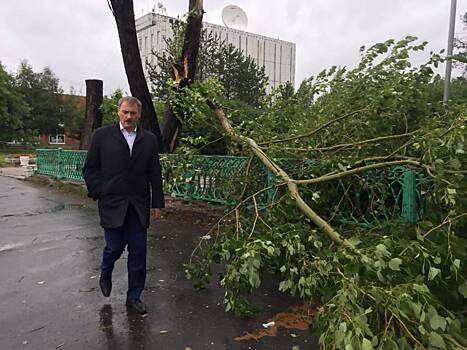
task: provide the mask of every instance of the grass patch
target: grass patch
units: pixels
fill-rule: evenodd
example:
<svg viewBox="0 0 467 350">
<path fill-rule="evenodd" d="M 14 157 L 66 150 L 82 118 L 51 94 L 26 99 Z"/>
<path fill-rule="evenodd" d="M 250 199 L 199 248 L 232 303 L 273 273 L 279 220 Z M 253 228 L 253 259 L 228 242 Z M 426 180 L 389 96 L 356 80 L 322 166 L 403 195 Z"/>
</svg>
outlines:
<svg viewBox="0 0 467 350">
<path fill-rule="evenodd" d="M 27 178 L 27 181 L 43 186 L 47 186 L 62 192 L 74 194 L 87 199 L 87 191 L 84 185 L 84 181 L 83 183 L 63 181 L 58 180 L 53 177 L 48 176 L 44 175 L 37 175 L 37 174 Z"/>
<path fill-rule="evenodd" d="M 16 158 L 23 154 L 26 155 L 30 155 L 34 157 L 35 157 L 35 149 L 19 148 L 18 149 L 14 148 L 2 148 L 4 149 L 0 149 L 0 166 L 13 166 L 13 164 L 8 163 L 5 161 L 9 158 Z"/>
<path fill-rule="evenodd" d="M 83 185 L 75 183 L 62 182 L 62 181 L 57 180 L 56 179 L 54 188 L 55 187 L 62 192 L 71 193 L 81 196 L 79 197 L 87 198 L 87 191 Z"/>
</svg>

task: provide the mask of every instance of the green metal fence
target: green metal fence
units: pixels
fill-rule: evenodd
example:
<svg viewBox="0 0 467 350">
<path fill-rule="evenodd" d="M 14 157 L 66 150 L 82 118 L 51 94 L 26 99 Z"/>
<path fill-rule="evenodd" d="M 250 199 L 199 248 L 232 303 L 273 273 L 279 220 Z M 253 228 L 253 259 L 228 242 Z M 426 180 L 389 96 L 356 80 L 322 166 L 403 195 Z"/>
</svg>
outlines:
<svg viewBox="0 0 467 350">
<path fill-rule="evenodd" d="M 276 179 L 260 162 L 243 157 L 160 154 L 164 183 L 164 192 L 168 195 L 189 200 L 200 200 L 224 204 L 235 204 L 238 200 L 238 192 L 251 193 L 270 187 L 256 197 L 264 206 L 280 197 L 282 189 L 273 186 Z M 373 171 L 363 175 L 350 177 L 333 184 L 308 186 L 304 194 L 306 200 L 313 200 L 313 195 L 319 191 L 332 199 L 333 208 L 329 207 L 329 213 L 338 221 L 371 225 L 371 221 L 392 217 L 399 215 L 414 223 L 423 215 L 423 199 L 421 194 L 426 192 L 427 182 L 422 174 L 411 169 L 399 166 L 389 169 Z M 86 156 L 86 151 L 77 151 L 57 149 L 37 149 L 37 173 L 64 179 L 83 181 L 81 170 Z M 292 177 L 301 178 L 306 176 L 323 174 L 326 170 L 326 164 L 320 161 L 292 159 L 275 159 Z M 254 182 L 245 180 L 253 178 Z"/>
<path fill-rule="evenodd" d="M 82 173 L 82 169 L 85 159 L 87 151 L 71 150 L 64 150 L 60 148 L 56 149 L 40 149 L 36 150 L 37 158 L 37 172 L 40 174 L 52 176 L 58 179 L 66 179 L 83 181 Z"/>
</svg>

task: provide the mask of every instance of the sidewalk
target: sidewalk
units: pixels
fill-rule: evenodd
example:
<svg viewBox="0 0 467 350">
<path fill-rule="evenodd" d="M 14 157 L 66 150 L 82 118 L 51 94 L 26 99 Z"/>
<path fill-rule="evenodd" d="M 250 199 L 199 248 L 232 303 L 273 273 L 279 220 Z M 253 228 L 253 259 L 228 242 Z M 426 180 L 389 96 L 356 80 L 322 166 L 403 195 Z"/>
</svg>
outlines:
<svg viewBox="0 0 467 350">
<path fill-rule="evenodd" d="M 13 177 L 11 178 L 21 179 L 25 179 L 30 176 L 33 175 L 33 171 L 30 169 L 25 168 L 21 167 L 17 166 L 19 167 L 0 167 L 0 176 Z"/>
<path fill-rule="evenodd" d="M 0 343 L 2 349 L 87 349 L 98 350 L 105 349 L 206 350 L 268 349 L 289 350 L 318 349 L 316 337 L 303 325 L 303 313 L 314 312 L 299 300 L 278 292 L 274 276 L 266 276 L 260 289 L 253 292 L 252 301 L 264 309 L 250 319 L 240 319 L 224 312 L 222 302 L 224 293 L 214 277 L 208 289 L 198 292 L 192 287 L 192 282 L 185 279 L 184 266 L 200 236 L 205 234 L 207 226 L 200 226 L 194 222 L 206 223 L 208 209 L 197 203 L 186 205 L 178 201 L 168 201 L 169 205 L 162 220 L 153 222 L 148 232 L 148 267 L 147 286 L 142 298 L 150 309 L 146 317 L 127 314 L 124 304 L 126 288 L 126 260 L 123 256 L 117 263 L 113 277 L 114 286 L 110 298 L 103 298 L 98 287 L 99 264 L 103 242 L 102 229 L 98 226 L 96 202 L 24 181 L 0 176 L 0 274 L 2 282 L 0 289 L 1 310 L 0 315 Z M 261 324 L 274 319 L 279 326 L 265 331 Z M 287 314 L 281 313 L 294 306 L 300 307 Z M 261 336 L 276 332 L 276 336 Z"/>
</svg>

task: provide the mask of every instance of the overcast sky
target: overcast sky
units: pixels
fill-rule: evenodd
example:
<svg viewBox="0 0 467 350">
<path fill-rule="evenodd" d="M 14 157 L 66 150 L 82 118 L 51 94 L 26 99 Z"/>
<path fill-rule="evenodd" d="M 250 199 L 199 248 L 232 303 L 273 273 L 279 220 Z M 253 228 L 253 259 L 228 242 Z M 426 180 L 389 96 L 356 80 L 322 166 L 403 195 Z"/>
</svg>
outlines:
<svg viewBox="0 0 467 350">
<path fill-rule="evenodd" d="M 248 16 L 248 31 L 296 43 L 296 86 L 304 79 L 334 65 L 354 67 L 359 60 L 359 48 L 363 45 L 367 46 L 391 38 L 400 39 L 407 35 L 414 35 L 429 42 L 429 50 L 438 51 L 447 46 L 450 0 L 253 0 L 204 0 L 204 20 L 216 24 L 222 24 L 221 13 L 224 6 L 232 4 L 240 6 Z M 128 92 L 115 22 L 105 0 L 1 0 L 0 15 L 0 61 L 10 71 L 16 71 L 20 61 L 25 58 L 38 71 L 48 65 L 58 76 L 66 92 L 72 85 L 78 93 L 85 94 L 84 79 L 102 79 L 104 83 L 104 93 L 109 93 L 120 87 Z M 188 0 L 164 0 L 168 16 L 184 15 L 188 6 Z M 467 0 L 457 0 L 456 34 L 467 36 L 459 18 L 467 9 Z M 136 18 L 147 12 L 159 1 L 134 0 Z"/>
</svg>

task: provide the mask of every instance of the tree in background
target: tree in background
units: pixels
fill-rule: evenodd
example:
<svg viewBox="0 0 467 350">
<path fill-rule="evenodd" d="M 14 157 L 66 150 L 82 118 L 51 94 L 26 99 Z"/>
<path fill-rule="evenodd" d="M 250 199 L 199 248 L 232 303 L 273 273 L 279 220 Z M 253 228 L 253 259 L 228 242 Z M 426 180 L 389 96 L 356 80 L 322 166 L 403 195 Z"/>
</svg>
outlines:
<svg viewBox="0 0 467 350">
<path fill-rule="evenodd" d="M 232 45 L 220 40 L 218 36 L 203 29 L 201 37 L 197 68 L 194 80 L 204 80 L 211 77 L 217 77 L 224 87 L 224 98 L 231 100 L 239 100 L 254 106 L 258 106 L 262 98 L 266 97 L 266 88 L 268 81 L 263 68 L 258 66 L 250 56 L 246 56 L 243 52 Z M 167 82 L 170 78 L 169 66 L 181 50 L 185 25 L 184 21 L 176 20 L 172 25 L 173 36 L 166 39 L 167 50 L 161 53 L 152 52 L 156 59 L 156 64 L 147 63 L 149 75 L 151 81 L 153 94 L 156 100 L 166 101 L 168 88 Z"/>
<path fill-rule="evenodd" d="M 75 94 L 74 90 L 71 90 L 69 94 L 65 94 L 61 95 L 64 126 L 65 132 L 70 136 L 76 139 L 80 139 L 82 127 L 85 118 L 85 100 L 84 96 L 80 96 Z"/>
<path fill-rule="evenodd" d="M 262 111 L 258 109 L 266 95 L 266 88 L 268 81 L 263 68 L 256 65 L 253 59 L 234 47 L 220 40 L 218 36 L 203 30 L 201 36 L 198 60 L 194 81 L 201 82 L 209 78 L 217 78 L 223 86 L 222 98 L 224 107 L 228 109 L 234 121 L 240 123 L 247 124 Z M 206 110 L 207 116 L 198 119 L 196 112 L 190 112 L 183 125 L 184 130 L 181 140 L 180 147 L 177 152 L 186 153 L 219 154 L 231 153 L 233 149 L 228 147 L 221 131 L 210 122 L 212 115 L 210 110 Z M 176 98 L 171 98 L 168 93 L 171 79 L 170 69 L 171 65 L 178 56 L 182 49 L 185 26 L 183 21 L 177 20 L 172 23 L 172 38 L 165 38 L 167 50 L 161 53 L 152 52 L 156 59 L 154 64 L 148 63 L 148 70 L 152 86 L 152 92 L 156 101 L 156 109 L 162 113 L 164 102 L 168 99 L 175 103 Z"/>
<path fill-rule="evenodd" d="M 117 123 L 118 119 L 116 113 L 118 109 L 118 103 L 119 99 L 123 96 L 123 92 L 121 89 L 117 89 L 109 96 L 104 96 L 103 101 L 100 108 L 102 113 L 103 118 L 102 125 L 109 125 Z"/>
<path fill-rule="evenodd" d="M 463 36 L 465 37 L 458 37 L 455 39 L 454 46 L 457 52 L 454 56 L 454 57 L 457 61 L 457 65 L 462 66 L 464 70 L 463 74 L 463 78 L 467 80 L 467 37 Z M 462 21 L 464 25 L 464 30 L 467 29 L 467 12 L 461 16 Z"/>
<path fill-rule="evenodd" d="M 23 95 L 26 102 L 31 109 L 29 118 L 23 118 L 23 128 L 27 133 L 52 134 L 63 133 L 64 119 L 63 101 L 59 98 L 63 91 L 59 85 L 59 80 L 48 66 L 40 72 L 34 72 L 32 66 L 26 61 L 22 61 L 17 72 L 14 77 L 15 88 Z"/>
<path fill-rule="evenodd" d="M 24 139 L 28 136 L 24 133 L 23 126 L 23 120 L 28 118 L 30 115 L 30 109 L 23 95 L 17 89 L 14 82 L 14 77 L 7 72 L 4 67 L 0 63 L 0 141 L 7 141 Z"/>
</svg>

